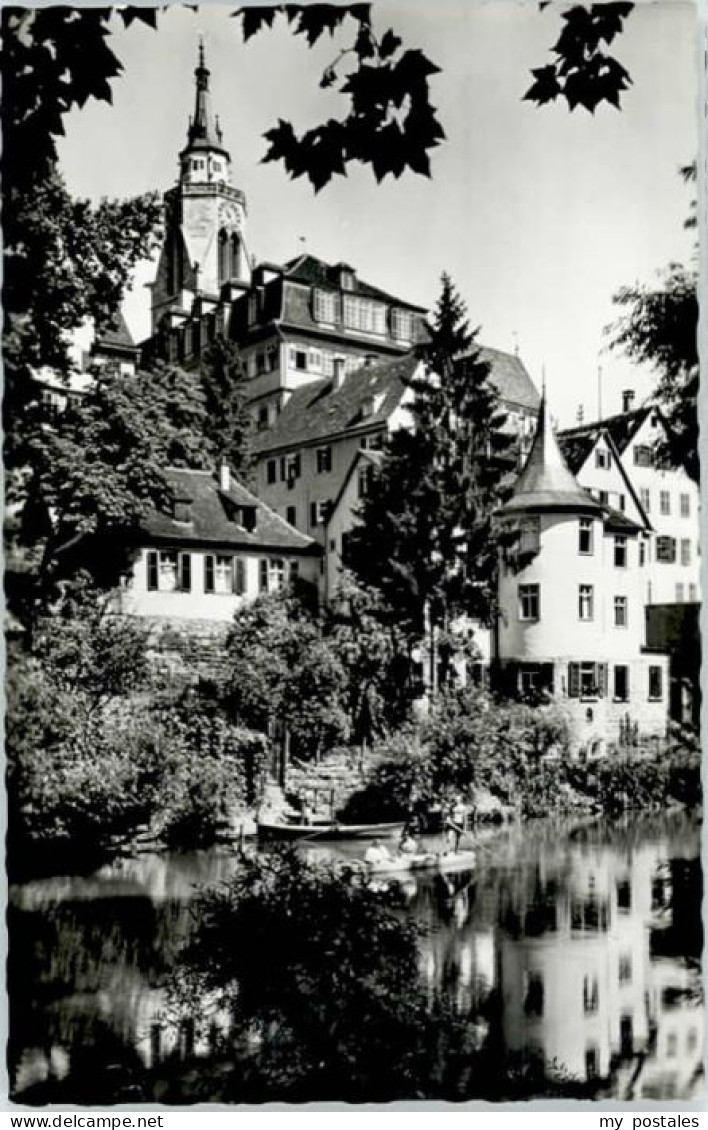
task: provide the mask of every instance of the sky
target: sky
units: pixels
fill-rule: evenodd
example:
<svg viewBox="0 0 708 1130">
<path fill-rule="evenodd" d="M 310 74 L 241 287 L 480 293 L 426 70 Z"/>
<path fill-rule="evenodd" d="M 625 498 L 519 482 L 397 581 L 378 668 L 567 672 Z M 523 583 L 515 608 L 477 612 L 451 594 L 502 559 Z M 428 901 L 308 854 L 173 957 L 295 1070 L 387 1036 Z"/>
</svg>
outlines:
<svg viewBox="0 0 708 1130">
<path fill-rule="evenodd" d="M 284 117 L 299 131 L 346 111 L 347 99 L 317 86 L 322 72 L 346 43 L 344 31 L 312 48 L 279 25 L 244 44 L 232 4 L 209 3 L 194 12 L 180 7 L 160 14 L 158 30 L 117 22 L 110 43 L 124 70 L 113 83 L 113 105 L 91 103 L 67 116 L 58 155 L 71 192 L 88 198 L 121 197 L 172 187 L 193 101 L 198 37 L 203 34 L 214 102 L 232 158 L 234 183 L 246 192 L 248 203 L 247 249 L 258 259 L 281 262 L 305 249 L 330 262 L 351 262 L 361 278 L 414 303 L 433 306 L 444 270 L 452 276 L 484 345 L 519 353 L 539 388 L 544 374 L 553 413 L 563 426 L 574 425 L 581 404 L 585 421 L 597 418 L 599 384 L 603 416 L 620 409 L 622 389 L 635 389 L 639 402 L 651 392 L 653 375 L 608 350 L 604 328 L 618 315 L 611 298 L 621 285 L 652 281 L 669 262 L 690 260 L 695 234 L 682 229 L 692 195 L 677 171 L 695 158 L 698 148 L 696 13 L 693 4 L 675 0 L 637 5 L 614 51 L 634 79 L 619 112 L 610 106 L 570 113 L 565 103 L 541 108 L 522 100 L 533 68 L 546 64 L 561 26 L 559 7 L 498 0 L 383 0 L 372 8 L 377 31 L 391 27 L 409 47 L 420 47 L 441 69 L 431 80 L 431 95 L 447 138 L 432 154 L 432 179 L 409 173 L 378 185 L 369 169 L 354 169 L 316 194 L 306 180 L 291 181 L 279 164 L 261 164 L 266 147 L 262 134 Z M 144 284 L 154 277 L 154 264 L 141 264 L 124 311 L 137 340 L 149 333 L 149 293 Z"/>
</svg>

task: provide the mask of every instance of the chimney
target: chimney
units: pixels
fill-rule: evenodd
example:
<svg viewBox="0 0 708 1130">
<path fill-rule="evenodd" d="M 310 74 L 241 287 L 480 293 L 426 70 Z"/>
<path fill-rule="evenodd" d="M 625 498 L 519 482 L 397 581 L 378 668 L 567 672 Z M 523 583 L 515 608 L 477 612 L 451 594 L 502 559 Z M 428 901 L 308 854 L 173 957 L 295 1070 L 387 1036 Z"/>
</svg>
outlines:
<svg viewBox="0 0 708 1130">
<path fill-rule="evenodd" d="M 219 468 L 219 479 L 221 491 L 226 493 L 230 491 L 231 481 L 230 468 L 226 463 L 222 463 Z"/>
<path fill-rule="evenodd" d="M 333 364 L 333 371 L 332 390 L 339 390 L 342 386 L 344 379 L 344 358 L 335 358 Z"/>
<path fill-rule="evenodd" d="M 625 413 L 630 412 L 632 409 L 635 397 L 635 392 L 631 389 L 625 389 L 622 393 L 622 411 Z"/>
</svg>

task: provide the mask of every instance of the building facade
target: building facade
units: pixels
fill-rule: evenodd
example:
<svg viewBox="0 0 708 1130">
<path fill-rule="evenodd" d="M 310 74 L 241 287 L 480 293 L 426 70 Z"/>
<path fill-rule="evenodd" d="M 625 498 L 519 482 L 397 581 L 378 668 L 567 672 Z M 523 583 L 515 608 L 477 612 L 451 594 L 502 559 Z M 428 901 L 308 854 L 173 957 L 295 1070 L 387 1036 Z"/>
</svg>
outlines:
<svg viewBox="0 0 708 1130">
<path fill-rule="evenodd" d="M 222 468 L 218 478 L 209 472 L 173 468 L 167 473 L 174 500 L 170 512 L 156 512 L 145 524 L 142 536 L 135 548 L 133 570 L 118 593 L 118 611 L 152 621 L 186 625 L 225 626 L 232 621 L 235 612 L 261 595 L 282 591 L 296 579 L 318 583 L 320 549 L 314 541 L 298 533 L 232 477 L 227 468 Z"/>
<path fill-rule="evenodd" d="M 497 511 L 496 520 L 514 535 L 514 547 L 503 556 L 499 577 L 499 614 L 495 637 L 496 679 L 518 693 L 547 695 L 561 704 L 571 726 L 574 745 L 596 755 L 605 751 L 606 742 L 619 743 L 636 736 L 663 736 L 668 720 L 668 657 L 645 647 L 643 588 L 647 562 L 641 558 L 642 526 L 625 513 L 599 500 L 579 485 L 565 463 L 552 429 L 547 404 L 544 400 L 531 452 L 508 501 Z"/>
<path fill-rule="evenodd" d="M 666 435 L 666 424 L 659 409 L 650 405 L 633 409 L 630 393 L 625 393 L 625 411 L 607 419 L 565 431 L 559 437 L 563 451 L 579 483 L 593 492 L 600 499 L 622 508 L 623 498 L 630 516 L 641 514 L 648 524 L 647 564 L 651 566 L 645 573 L 643 596 L 645 605 L 700 602 L 700 546 L 699 542 L 700 490 L 682 468 L 663 466 L 657 456 L 657 445 Z"/>
</svg>

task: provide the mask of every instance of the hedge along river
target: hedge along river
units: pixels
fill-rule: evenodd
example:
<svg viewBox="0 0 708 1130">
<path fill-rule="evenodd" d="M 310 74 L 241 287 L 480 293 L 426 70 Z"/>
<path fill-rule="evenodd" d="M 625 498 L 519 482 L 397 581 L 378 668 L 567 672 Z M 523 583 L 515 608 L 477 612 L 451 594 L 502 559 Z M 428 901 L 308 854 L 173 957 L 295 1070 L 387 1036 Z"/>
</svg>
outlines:
<svg viewBox="0 0 708 1130">
<path fill-rule="evenodd" d="M 701 1086 L 703 1019 L 699 961 L 702 946 L 700 825 L 683 813 L 669 812 L 609 821 L 536 821 L 480 835 L 476 871 L 452 876 L 415 876 L 398 882 L 399 906 L 426 927 L 420 942 L 421 975 L 432 990 L 443 988 L 473 1028 L 480 1048 L 491 1041 L 511 1067 L 520 1070 L 539 1063 L 569 1085 L 585 1083 L 596 1096 L 641 1100 L 690 1099 Z M 192 1063 L 210 1050 L 194 1044 L 189 1029 L 165 1021 L 165 982 L 195 921 L 189 910 L 196 891 L 227 879 L 238 865 L 235 854 L 217 849 L 192 853 L 143 856 L 116 862 L 87 877 L 65 876 L 31 882 L 10 888 L 8 978 L 10 1013 L 9 1063 L 13 1096 L 24 1101 L 128 1101 L 140 1093 L 134 1081 L 165 1064 Z M 316 859 L 361 855 L 362 844 L 312 844 L 304 849 Z"/>
</svg>

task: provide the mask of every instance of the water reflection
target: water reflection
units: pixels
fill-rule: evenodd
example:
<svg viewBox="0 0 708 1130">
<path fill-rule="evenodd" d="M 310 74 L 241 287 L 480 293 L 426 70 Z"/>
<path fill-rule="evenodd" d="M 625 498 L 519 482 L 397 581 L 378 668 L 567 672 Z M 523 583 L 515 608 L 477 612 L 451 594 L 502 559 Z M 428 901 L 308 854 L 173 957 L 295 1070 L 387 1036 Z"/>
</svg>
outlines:
<svg viewBox="0 0 708 1130">
<path fill-rule="evenodd" d="M 417 877 L 396 884 L 401 913 L 410 912 L 426 927 L 421 943 L 421 973 L 432 995 L 442 988 L 473 1028 L 475 1045 L 519 1068 L 541 1062 L 562 1078 L 596 1086 L 596 1093 L 627 1099 L 694 1098 L 701 1081 L 703 1018 L 700 990 L 701 888 L 698 827 L 680 814 L 665 817 L 578 825 L 538 823 L 482 838 L 476 872 L 448 877 Z M 14 1092 L 30 1101 L 47 1101 L 46 1081 L 65 1080 L 64 1100 L 70 1101 L 70 1080 L 81 1079 L 83 1102 L 142 1098 L 141 1079 L 147 1067 L 153 1074 L 151 1097 L 161 1098 L 159 1070 L 173 1056 L 188 1060 L 210 1052 L 211 1041 L 196 1042 L 190 1027 L 166 1024 L 164 984 L 179 947 L 194 926 L 189 904 L 196 888 L 226 879 L 238 863 L 232 855 L 212 852 L 124 861 L 89 878 L 46 880 L 11 889 L 9 981 L 10 991 L 10 1058 Z M 316 846 L 314 856 L 331 851 Z"/>
</svg>

